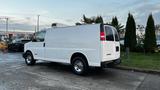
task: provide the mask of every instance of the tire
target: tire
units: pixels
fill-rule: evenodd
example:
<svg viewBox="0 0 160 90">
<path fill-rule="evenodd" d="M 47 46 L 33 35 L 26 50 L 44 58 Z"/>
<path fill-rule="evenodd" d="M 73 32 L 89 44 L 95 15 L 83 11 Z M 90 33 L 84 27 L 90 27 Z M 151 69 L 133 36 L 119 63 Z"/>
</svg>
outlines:
<svg viewBox="0 0 160 90">
<path fill-rule="evenodd" d="M 26 64 L 30 66 L 33 65 L 35 65 L 36 61 L 36 59 L 35 61 L 31 52 L 26 52 L 25 59 Z"/>
<path fill-rule="evenodd" d="M 88 65 L 85 59 L 81 57 L 77 57 L 73 58 L 72 62 L 73 60 L 72 65 L 72 69 L 75 74 L 80 75 L 85 75 L 86 74 L 88 69 Z"/>
</svg>

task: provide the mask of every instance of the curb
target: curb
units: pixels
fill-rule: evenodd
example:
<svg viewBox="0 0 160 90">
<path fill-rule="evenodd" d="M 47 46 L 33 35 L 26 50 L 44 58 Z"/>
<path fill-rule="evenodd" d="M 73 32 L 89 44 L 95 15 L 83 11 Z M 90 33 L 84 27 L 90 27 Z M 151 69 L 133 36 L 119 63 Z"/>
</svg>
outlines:
<svg viewBox="0 0 160 90">
<path fill-rule="evenodd" d="M 113 68 L 118 69 L 131 71 L 141 72 L 145 73 L 154 74 L 160 75 L 160 71 L 159 70 L 155 70 L 143 69 L 136 68 L 124 66 L 117 66 Z"/>
</svg>

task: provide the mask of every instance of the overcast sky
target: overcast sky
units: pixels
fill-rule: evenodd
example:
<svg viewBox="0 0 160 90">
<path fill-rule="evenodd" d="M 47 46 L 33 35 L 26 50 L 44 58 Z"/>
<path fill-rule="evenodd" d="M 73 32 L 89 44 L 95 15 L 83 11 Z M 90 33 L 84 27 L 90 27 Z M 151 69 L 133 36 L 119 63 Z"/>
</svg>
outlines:
<svg viewBox="0 0 160 90">
<path fill-rule="evenodd" d="M 56 22 L 65 24 L 70 25 L 74 25 L 74 23 L 79 22 L 84 14 L 88 17 L 90 17 L 100 15 L 104 18 L 105 22 L 110 22 L 113 16 L 117 16 L 119 20 L 122 24 L 126 23 L 128 13 L 130 12 L 134 15 L 136 23 L 145 25 L 149 14 L 152 13 L 154 17 L 155 21 L 156 24 L 160 24 L 160 0 L 0 0 L 0 17 L 9 17 L 9 29 L 12 30 L 21 30 L 30 31 L 34 30 L 36 23 L 37 16 L 39 13 L 40 17 L 40 20 L 41 28 L 45 28 L 49 27 L 51 23 Z M 5 29 L 5 23 L 3 19 L 0 19 L 0 29 L 1 31 Z"/>
</svg>

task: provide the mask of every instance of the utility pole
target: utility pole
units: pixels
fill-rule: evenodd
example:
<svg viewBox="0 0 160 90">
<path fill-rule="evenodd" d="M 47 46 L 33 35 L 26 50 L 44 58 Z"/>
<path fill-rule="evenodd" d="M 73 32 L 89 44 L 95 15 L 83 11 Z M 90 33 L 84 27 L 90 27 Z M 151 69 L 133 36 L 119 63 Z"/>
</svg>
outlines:
<svg viewBox="0 0 160 90">
<path fill-rule="evenodd" d="M 5 18 L 6 20 L 6 35 L 8 32 L 8 24 L 9 18 Z"/>
<path fill-rule="evenodd" d="M 7 17 L 0 17 L 0 19 L 5 19 L 6 23 L 6 27 L 4 28 L 6 28 L 5 35 L 5 39 L 8 43 L 8 34 L 7 36 L 8 32 L 9 20 L 9 18 Z"/>
<path fill-rule="evenodd" d="M 9 23 L 7 22 L 9 22 L 9 18 L 7 17 L 4 17 L 0 18 L 1 19 L 5 19 L 6 21 L 6 31 L 5 32 L 7 37 Z"/>
<path fill-rule="evenodd" d="M 37 15 L 37 33 L 39 30 L 39 19 L 40 15 Z"/>
</svg>

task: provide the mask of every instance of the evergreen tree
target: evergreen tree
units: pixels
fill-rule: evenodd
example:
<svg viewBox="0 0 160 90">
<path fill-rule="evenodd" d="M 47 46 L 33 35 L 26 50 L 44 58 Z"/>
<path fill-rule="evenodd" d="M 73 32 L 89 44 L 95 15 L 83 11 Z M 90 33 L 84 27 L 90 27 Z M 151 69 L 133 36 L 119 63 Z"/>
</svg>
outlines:
<svg viewBox="0 0 160 90">
<path fill-rule="evenodd" d="M 148 18 L 146 29 L 145 31 L 145 35 L 144 46 L 146 52 L 152 52 L 152 49 L 153 51 L 156 47 L 156 40 L 155 29 L 154 20 L 152 14 L 150 14 Z"/>
<path fill-rule="evenodd" d="M 123 29 L 124 25 L 121 25 L 118 21 L 117 17 L 116 16 L 112 18 L 112 20 L 111 25 L 115 27 L 117 30 L 120 36 L 121 31 L 122 32 L 124 32 L 124 27 Z"/>
<path fill-rule="evenodd" d="M 88 18 L 84 15 L 83 14 L 83 18 L 82 23 L 83 21 L 86 25 L 87 24 L 99 23 L 103 23 L 103 18 L 100 16 Z"/>
<path fill-rule="evenodd" d="M 94 21 L 90 18 L 87 18 L 84 14 L 83 17 L 83 22 L 87 24 L 92 24 L 93 22 Z"/>
<path fill-rule="evenodd" d="M 129 42 L 130 44 L 129 40 L 130 42 L 130 31 L 129 31 L 131 19 L 131 15 L 129 13 L 126 25 L 126 29 L 125 34 L 124 43 L 125 47 L 129 47 Z"/>
<path fill-rule="evenodd" d="M 97 23 L 103 23 L 103 18 L 101 16 L 97 16 L 94 22 Z"/>
<path fill-rule="evenodd" d="M 117 27 L 118 25 L 118 21 L 117 17 L 113 17 L 112 20 L 111 24 L 113 25 L 111 26 Z"/>
<path fill-rule="evenodd" d="M 135 21 L 133 15 L 129 13 L 127 22 L 126 27 L 125 39 L 124 40 L 125 47 L 129 48 L 131 51 L 134 51 L 136 47 L 137 43 L 136 36 L 136 26 Z"/>
</svg>

